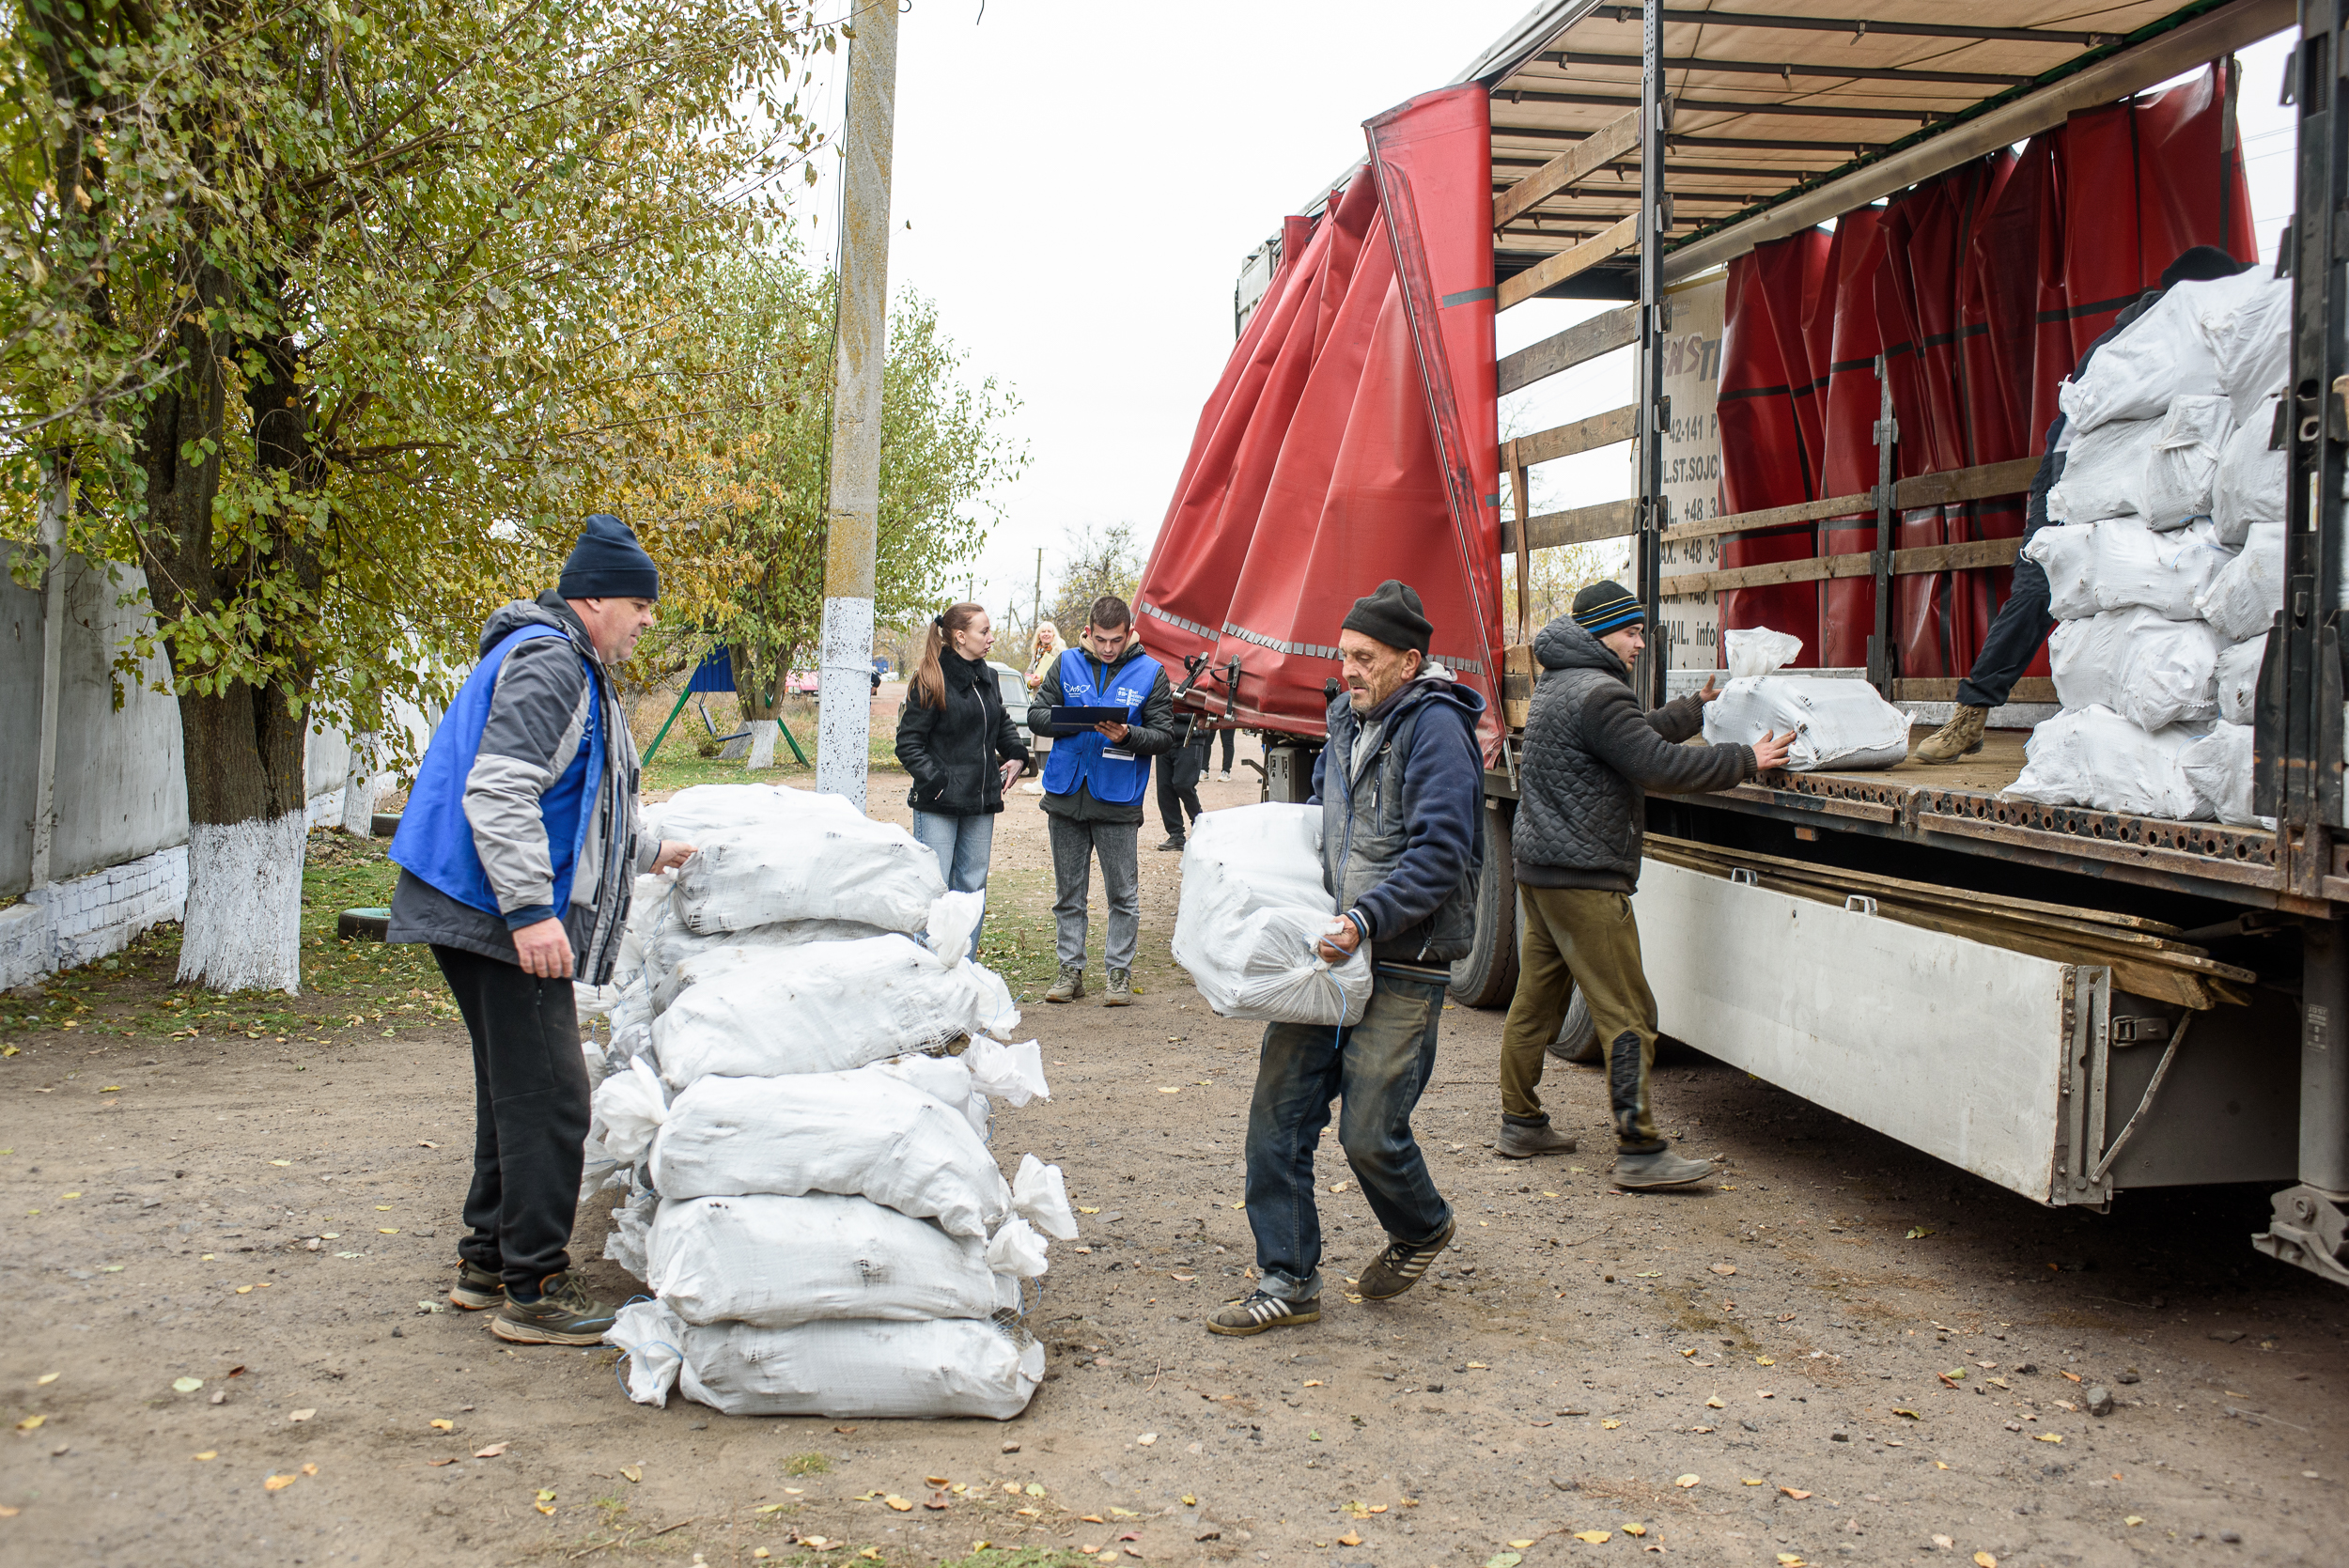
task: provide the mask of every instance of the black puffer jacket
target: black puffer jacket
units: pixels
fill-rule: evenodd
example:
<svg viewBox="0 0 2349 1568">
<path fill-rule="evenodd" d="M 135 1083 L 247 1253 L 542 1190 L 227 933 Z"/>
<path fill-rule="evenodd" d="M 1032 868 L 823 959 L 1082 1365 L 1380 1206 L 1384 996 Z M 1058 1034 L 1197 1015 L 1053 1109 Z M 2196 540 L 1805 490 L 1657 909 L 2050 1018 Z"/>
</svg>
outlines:
<svg viewBox="0 0 2349 1568">
<path fill-rule="evenodd" d="M 1594 635 L 1568 617 L 1559 617 L 1537 634 L 1533 650 L 1542 669 L 1534 689 L 1520 766 L 1520 800 L 1515 821 L 1513 855 L 1517 881 L 1534 887 L 1595 888 L 1628 893 L 1636 890 L 1643 839 L 1645 789 L 1690 793 L 1730 788 L 1756 773 L 1754 754 L 1747 745 L 1690 747 L 1678 744 L 1701 731 L 1703 706 L 1693 694 L 1642 714 L 1622 661 Z"/>
<path fill-rule="evenodd" d="M 1001 762 L 1027 759 L 1029 753 L 1016 723 L 1002 702 L 997 672 L 988 662 L 965 660 L 948 646 L 940 655 L 946 701 L 942 706 L 930 706 L 918 681 L 910 686 L 901 712 L 895 741 L 896 756 L 914 779 L 907 801 L 913 810 L 942 815 L 962 816 L 1000 813 L 1003 808 Z"/>
</svg>

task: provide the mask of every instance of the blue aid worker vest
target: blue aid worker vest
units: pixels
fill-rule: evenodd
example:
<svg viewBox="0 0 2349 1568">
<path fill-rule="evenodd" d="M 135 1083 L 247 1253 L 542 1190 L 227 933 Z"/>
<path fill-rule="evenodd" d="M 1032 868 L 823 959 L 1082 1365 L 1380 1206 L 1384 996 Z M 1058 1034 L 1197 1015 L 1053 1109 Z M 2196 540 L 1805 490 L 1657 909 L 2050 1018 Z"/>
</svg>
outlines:
<svg viewBox="0 0 2349 1568">
<path fill-rule="evenodd" d="M 1072 795 L 1082 784 L 1102 803 L 1128 804 L 1141 800 L 1148 782 L 1150 759 L 1112 746 L 1097 730 L 1088 728 L 1076 735 L 1054 737 L 1042 780 L 1045 794 Z M 1080 649 L 1064 651 L 1059 667 L 1063 706 L 1119 706 L 1128 710 L 1128 723 L 1138 723 L 1162 667 L 1146 654 L 1116 670 L 1114 685 L 1105 692 L 1095 686 L 1095 663 Z"/>
<path fill-rule="evenodd" d="M 565 637 L 559 627 L 529 623 L 507 636 L 482 658 L 451 703 L 430 741 L 389 850 L 389 859 L 457 902 L 492 916 L 503 913 L 476 849 L 463 805 L 466 784 L 478 751 L 499 670 L 509 654 L 523 642 L 541 637 Z M 595 800 L 593 782 L 601 778 L 604 746 L 600 690 L 592 696 L 588 728 L 570 768 L 541 796 L 540 808 L 552 861 L 553 913 L 559 919 L 566 911 Z M 599 678 L 591 664 L 588 678 L 593 686 Z"/>
</svg>

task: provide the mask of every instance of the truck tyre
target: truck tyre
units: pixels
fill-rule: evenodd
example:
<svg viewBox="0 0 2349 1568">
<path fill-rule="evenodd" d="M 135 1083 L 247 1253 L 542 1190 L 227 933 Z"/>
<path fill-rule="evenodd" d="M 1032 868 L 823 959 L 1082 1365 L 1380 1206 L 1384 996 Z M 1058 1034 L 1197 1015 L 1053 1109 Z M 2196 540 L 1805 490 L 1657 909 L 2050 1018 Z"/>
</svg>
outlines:
<svg viewBox="0 0 2349 1568">
<path fill-rule="evenodd" d="M 1506 1005 L 1514 994 L 1517 976 L 1517 953 L 1516 940 L 1517 895 L 1512 864 L 1512 802 L 1487 800 L 1484 816 L 1483 863 L 1476 893 L 1474 936 L 1470 952 L 1453 965 L 1450 993 L 1461 1004 L 1483 1009 Z"/>
<path fill-rule="evenodd" d="M 1550 1054 L 1567 1063 L 1583 1065 L 1596 1064 L 1602 1057 L 1596 1030 L 1584 997 L 1578 985 L 1572 992 L 1568 1008 L 1557 1038 L 1547 1048 Z"/>
</svg>

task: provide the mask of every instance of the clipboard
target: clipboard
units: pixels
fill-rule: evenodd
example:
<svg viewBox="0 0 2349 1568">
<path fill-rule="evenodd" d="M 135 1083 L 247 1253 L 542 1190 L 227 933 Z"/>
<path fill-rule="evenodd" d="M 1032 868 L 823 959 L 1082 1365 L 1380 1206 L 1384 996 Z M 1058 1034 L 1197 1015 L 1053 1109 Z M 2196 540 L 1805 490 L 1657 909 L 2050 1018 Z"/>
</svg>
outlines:
<svg viewBox="0 0 2349 1568">
<path fill-rule="evenodd" d="M 1056 733 L 1083 731 L 1103 722 L 1129 724 L 1133 722 L 1129 709 L 1120 706 L 1056 706 L 1050 708 L 1050 725 Z"/>
</svg>

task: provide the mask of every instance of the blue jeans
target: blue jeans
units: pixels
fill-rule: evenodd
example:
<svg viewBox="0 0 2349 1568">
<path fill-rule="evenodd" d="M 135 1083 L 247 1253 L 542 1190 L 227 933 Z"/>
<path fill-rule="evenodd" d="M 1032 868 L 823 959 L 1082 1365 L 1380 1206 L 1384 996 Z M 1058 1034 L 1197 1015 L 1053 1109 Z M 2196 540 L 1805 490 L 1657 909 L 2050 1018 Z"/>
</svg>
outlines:
<svg viewBox="0 0 2349 1568">
<path fill-rule="evenodd" d="M 1432 1073 L 1445 986 L 1377 970 L 1371 1000 L 1360 1023 L 1347 1028 L 1274 1022 L 1266 1031 L 1249 1124 L 1246 1164 L 1247 1213 L 1256 1242 L 1261 1291 L 1285 1300 L 1304 1300 L 1319 1296 L 1322 1240 L 1314 1188 L 1314 1156 L 1334 1097 L 1340 1099 L 1339 1139 L 1350 1167 L 1378 1221 L 1395 1243 L 1416 1246 L 1435 1238 L 1452 1221 L 1452 1209 L 1437 1191 L 1408 1122 Z"/>
<path fill-rule="evenodd" d="M 941 872 L 950 891 L 985 893 L 995 815 L 983 814 L 962 816 L 918 812 L 911 813 L 913 836 L 938 855 Z M 979 942 L 979 927 L 974 926 L 969 956 L 975 958 Z"/>
</svg>

